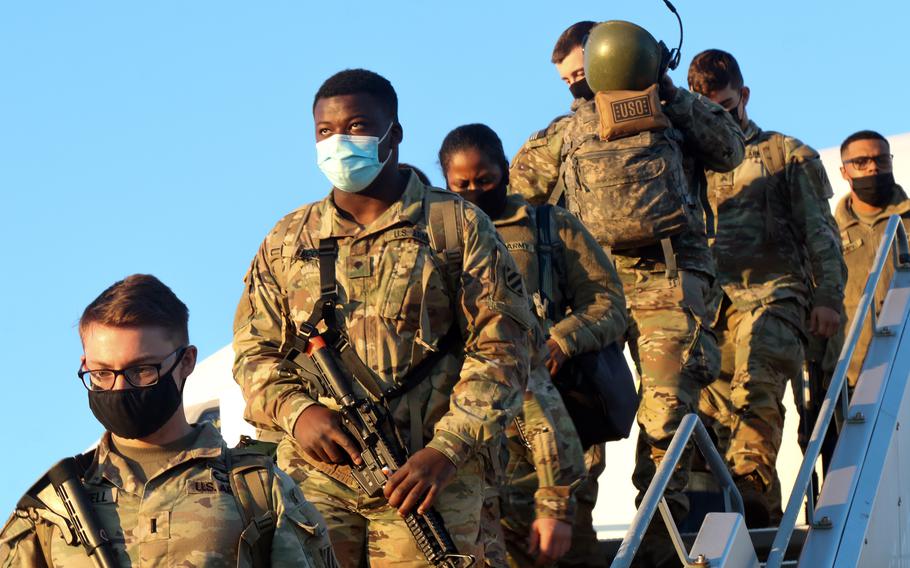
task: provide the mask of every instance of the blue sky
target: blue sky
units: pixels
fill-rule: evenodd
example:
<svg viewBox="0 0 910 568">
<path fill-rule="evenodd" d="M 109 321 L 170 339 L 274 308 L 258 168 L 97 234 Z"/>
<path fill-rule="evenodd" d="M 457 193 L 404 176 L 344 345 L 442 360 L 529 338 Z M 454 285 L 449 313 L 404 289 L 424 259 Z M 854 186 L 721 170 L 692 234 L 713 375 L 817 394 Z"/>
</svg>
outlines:
<svg viewBox="0 0 910 568">
<path fill-rule="evenodd" d="M 191 307 L 191 337 L 204 357 L 230 341 L 233 311 L 241 289 L 241 279 L 261 239 L 278 218 L 298 205 L 323 197 L 329 186 L 315 166 L 311 108 L 313 92 L 333 71 L 362 66 L 387 75 L 398 91 L 405 137 L 400 156 L 441 181 L 435 154 L 448 130 L 466 122 L 485 122 L 498 131 L 511 155 L 528 135 L 568 109 L 570 97 L 548 61 L 552 44 L 563 28 L 580 19 L 629 19 L 644 26 L 673 46 L 677 40 L 676 21 L 659 0 L 572 3 L 540 2 L 324 2 L 196 2 L 7 2 L 0 5 L 0 241 L 5 268 L 0 287 L 5 311 L 0 340 L 3 363 L 0 423 L 7 447 L 0 474 L 0 511 L 8 511 L 30 483 L 57 459 L 87 447 L 102 431 L 87 408 L 86 394 L 75 375 L 81 350 L 74 326 L 84 306 L 109 284 L 133 272 L 154 273 Z M 692 55 L 713 46 L 736 54 L 752 91 L 749 113 L 764 127 L 788 132 L 819 148 L 835 145 L 853 130 L 872 127 L 888 135 L 910 131 L 910 117 L 902 103 L 910 87 L 904 53 L 908 9 L 898 2 L 725 2 L 677 0 L 686 32 L 682 67 L 671 76 L 682 85 Z"/>
</svg>

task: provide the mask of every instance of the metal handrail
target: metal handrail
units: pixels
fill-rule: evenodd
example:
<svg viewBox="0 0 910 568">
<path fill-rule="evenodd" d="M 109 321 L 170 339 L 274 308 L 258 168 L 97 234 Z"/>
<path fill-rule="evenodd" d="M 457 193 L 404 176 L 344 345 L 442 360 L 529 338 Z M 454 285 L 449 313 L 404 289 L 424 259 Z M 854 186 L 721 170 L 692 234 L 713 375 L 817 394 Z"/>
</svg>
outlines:
<svg viewBox="0 0 910 568">
<path fill-rule="evenodd" d="M 695 563 L 696 559 L 689 558 L 665 500 L 664 493 L 675 469 L 685 450 L 690 439 L 694 433 L 696 444 L 708 463 L 711 471 L 719 483 L 724 493 L 726 509 L 730 511 L 731 505 L 734 511 L 744 515 L 743 501 L 726 464 L 714 445 L 704 425 L 696 414 L 687 414 L 682 420 L 666 452 L 626 534 L 612 563 L 610 568 L 627 568 L 631 563 L 641 543 L 644 534 L 658 508 L 677 549 L 681 561 L 686 565 Z"/>
<path fill-rule="evenodd" d="M 820 454 L 822 444 L 833 417 L 838 397 L 844 397 L 842 404 L 848 405 L 846 376 L 866 319 L 870 311 L 888 254 L 897 236 L 897 248 L 893 257 L 895 268 L 910 262 L 910 248 L 905 230 L 898 215 L 892 215 L 887 224 L 862 296 L 857 308 L 832 378 L 821 406 L 798 474 L 793 486 L 784 515 L 777 532 L 765 568 L 780 568 L 794 530 L 803 498 L 807 495 L 812 472 Z M 876 313 L 872 309 L 872 326 L 876 328 Z"/>
</svg>

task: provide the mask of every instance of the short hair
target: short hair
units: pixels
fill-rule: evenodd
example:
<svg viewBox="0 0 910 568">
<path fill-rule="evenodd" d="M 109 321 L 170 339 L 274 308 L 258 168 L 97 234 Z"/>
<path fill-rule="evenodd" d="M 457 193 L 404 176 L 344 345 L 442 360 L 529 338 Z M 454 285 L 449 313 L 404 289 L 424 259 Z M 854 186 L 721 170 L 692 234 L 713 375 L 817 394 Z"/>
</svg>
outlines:
<svg viewBox="0 0 910 568">
<path fill-rule="evenodd" d="M 509 163 L 506 157 L 501 140 L 495 132 L 488 125 L 477 123 L 458 126 L 448 133 L 443 141 L 438 154 L 439 163 L 445 176 L 452 156 L 457 152 L 471 149 L 475 149 L 485 157 L 501 167 L 504 182 L 508 183 Z"/>
<path fill-rule="evenodd" d="M 886 138 L 878 132 L 871 130 L 860 130 L 860 131 L 853 133 L 844 140 L 840 147 L 840 154 L 843 155 L 851 143 L 862 140 L 878 140 L 884 143 L 886 147 L 890 150 L 890 144 Z"/>
<path fill-rule="evenodd" d="M 324 81 L 314 97 L 313 106 L 314 112 L 317 102 L 321 99 L 339 96 L 357 94 L 368 94 L 380 102 L 396 123 L 398 119 L 398 100 L 397 95 L 391 83 L 384 77 L 374 72 L 364 69 L 347 69 L 336 73 Z"/>
<path fill-rule="evenodd" d="M 174 293 L 171 289 L 154 276 L 145 274 L 133 274 L 111 285 L 86 307 L 79 321 L 79 333 L 82 338 L 88 327 L 94 324 L 124 328 L 157 327 L 163 328 L 183 343 L 188 343 L 188 308 Z"/>
<path fill-rule="evenodd" d="M 563 31 L 557 40 L 551 55 L 551 62 L 554 64 L 559 64 L 577 47 L 583 47 L 586 38 L 597 22 L 591 21 L 580 21 L 573 24 Z"/>
<path fill-rule="evenodd" d="M 399 170 L 412 170 L 418 178 L 424 185 L 431 186 L 432 184 L 428 177 L 422 170 L 415 166 L 411 164 L 407 163 L 399 162 L 398 167 Z"/>
<path fill-rule="evenodd" d="M 717 49 L 710 49 L 701 52 L 694 57 L 689 67 L 688 74 L 688 82 L 691 90 L 703 95 L 723 89 L 728 86 L 735 89 L 743 88 L 744 80 L 738 63 L 731 53 Z"/>
</svg>

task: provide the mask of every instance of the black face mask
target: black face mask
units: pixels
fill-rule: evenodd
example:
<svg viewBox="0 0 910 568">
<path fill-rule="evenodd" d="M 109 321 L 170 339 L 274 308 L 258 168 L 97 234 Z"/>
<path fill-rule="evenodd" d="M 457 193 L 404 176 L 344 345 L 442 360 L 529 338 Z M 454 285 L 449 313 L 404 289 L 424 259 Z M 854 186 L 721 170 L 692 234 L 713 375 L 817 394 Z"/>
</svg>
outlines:
<svg viewBox="0 0 910 568">
<path fill-rule="evenodd" d="M 867 204 L 877 207 L 882 207 L 890 202 L 893 197 L 895 181 L 892 172 L 887 172 L 861 177 L 852 178 L 852 190 L 861 201 Z"/>
<path fill-rule="evenodd" d="M 110 432 L 122 438 L 131 439 L 143 438 L 159 430 L 174 414 L 182 402 L 182 389 L 177 389 L 172 370 L 160 376 L 157 383 L 149 387 L 99 391 L 88 391 L 89 406 L 97 420 Z"/>
<path fill-rule="evenodd" d="M 740 126 L 741 122 L 741 118 L 740 120 L 738 105 L 737 106 L 732 108 L 727 111 L 733 119 L 737 126 Z"/>
<path fill-rule="evenodd" d="M 568 85 L 570 92 L 574 99 L 583 99 L 589 101 L 593 99 L 595 95 L 585 78 Z"/>
<path fill-rule="evenodd" d="M 507 181 L 503 180 L 498 186 L 490 190 L 480 192 L 477 198 L 476 205 L 482 209 L 487 216 L 494 220 L 500 217 L 505 208 L 507 197 Z"/>
</svg>

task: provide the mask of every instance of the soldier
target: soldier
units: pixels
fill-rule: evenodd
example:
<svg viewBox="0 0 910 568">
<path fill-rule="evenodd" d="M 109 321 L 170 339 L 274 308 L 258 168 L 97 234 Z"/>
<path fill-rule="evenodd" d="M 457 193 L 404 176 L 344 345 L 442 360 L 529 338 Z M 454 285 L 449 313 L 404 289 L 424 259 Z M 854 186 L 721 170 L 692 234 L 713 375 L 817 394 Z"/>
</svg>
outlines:
<svg viewBox="0 0 910 568">
<path fill-rule="evenodd" d="M 727 437 L 726 458 L 746 504 L 746 522 L 751 529 L 767 526 L 779 515 L 779 500 L 769 496 L 777 478 L 775 465 L 782 438 L 784 416 L 782 403 L 788 381 L 800 378 L 809 334 L 828 339 L 838 331 L 846 272 L 828 203 L 832 191 L 818 153 L 795 138 L 771 131 L 763 131 L 749 118 L 747 110 L 750 94 L 734 56 L 715 48 L 699 53 L 692 61 L 688 73 L 689 88 L 724 107 L 744 130 L 747 156 L 733 172 L 707 172 L 708 194 L 712 208 L 717 212 L 716 236 L 713 246 L 720 292 L 718 319 L 714 327 L 722 352 L 721 378 L 702 392 L 702 409 L 719 422 Z"/>
<path fill-rule="evenodd" d="M 509 182 L 508 164 L 499 137 L 486 125 L 472 124 L 456 128 L 445 137 L 438 158 L 449 189 L 478 205 L 488 215 L 513 256 L 537 308 L 537 314 L 543 328 L 549 330 L 543 361 L 532 368 L 522 416 L 509 429 L 509 461 L 502 499 L 502 524 L 511 566 L 545 565 L 557 560 L 569 549 L 575 512 L 574 490 L 585 476 L 585 461 L 575 428 L 551 379 L 571 356 L 598 350 L 621 339 L 627 322 L 622 286 L 611 262 L 587 230 L 566 211 L 556 206 L 549 217 L 559 244 L 555 253 L 557 270 L 551 298 L 542 292 L 538 258 L 537 211 L 518 195 L 506 195 Z M 556 303 L 552 311 L 545 307 L 546 300 Z M 555 313 L 559 321 L 549 321 Z"/>
<path fill-rule="evenodd" d="M 584 77 L 583 43 L 585 38 L 597 23 L 592 21 L 580 21 L 567 28 L 559 37 L 554 47 L 551 58 L 562 81 L 566 83 L 573 98 L 569 113 L 555 118 L 546 128 L 535 133 L 524 144 L 513 159 L 509 173 L 510 191 L 521 195 L 531 204 L 538 205 L 547 201 L 557 182 L 561 160 L 564 129 L 576 108 L 586 101 L 593 98 L 593 94 Z"/>
<path fill-rule="evenodd" d="M 652 245 L 613 252 L 612 256 L 623 284 L 633 326 L 640 336 L 636 344 L 642 379 L 642 401 L 638 417 L 641 432 L 633 481 L 638 489 L 640 502 L 683 415 L 695 410 L 700 389 L 715 378 L 720 360 L 705 300 L 715 272 L 701 213 L 690 211 L 691 227 L 669 239 L 667 245 Z M 681 143 L 686 198 L 689 203 L 704 205 L 699 198 L 704 189 L 704 170 L 729 171 L 742 161 L 743 147 L 740 130 L 722 107 L 678 87 L 665 73 L 659 76 L 659 96 L 661 109 Z M 552 202 L 558 201 L 567 181 L 565 164 L 580 133 L 572 129 L 582 108 L 590 115 L 595 102 L 582 99 L 572 106 L 576 114 L 560 123 L 559 166 L 535 167 L 542 162 L 519 154 L 511 170 L 513 189 L 525 196 L 544 196 Z M 595 30 L 589 22 L 581 22 L 567 29 L 558 40 L 553 60 L 562 55 L 562 66 L 572 68 L 559 73 L 572 86 L 584 78 L 587 84 L 593 77 L 586 76 L 583 45 L 584 37 Z M 564 197 L 567 208 L 576 214 L 603 246 L 603 236 L 593 227 L 611 210 L 626 206 L 622 203 L 607 203 L 600 199 L 580 207 L 574 191 L 567 191 Z M 642 563 L 658 565 L 676 555 L 656 521 L 638 554 Z M 684 463 L 675 474 L 666 494 L 678 521 L 687 515 L 688 502 L 682 491 L 687 481 L 688 464 Z M 573 88 L 575 92 L 588 96 L 594 85 Z M 539 132 L 527 146 L 542 138 Z M 605 161 L 596 167 L 610 169 Z"/>
<path fill-rule="evenodd" d="M 270 458 L 228 448 L 215 427 L 210 422 L 192 426 L 184 419 L 182 390 L 195 364 L 198 351 L 188 341 L 186 306 L 161 281 L 150 275 L 132 275 L 108 288 L 85 309 L 78 325 L 84 351 L 78 373 L 88 391 L 89 407 L 106 430 L 96 449 L 79 458 L 85 469 L 81 479 L 90 509 L 77 521 L 69 517 L 61 498 L 44 479 L 29 491 L 0 534 L 0 567 L 95 566 L 93 556 L 109 553 L 113 565 L 186 565 L 212 567 L 291 565 L 337 567 L 323 520 L 287 475 L 278 470 Z M 95 519 L 104 548 L 90 557 L 76 536 L 80 527 L 94 526 L 86 517 Z"/>
<path fill-rule="evenodd" d="M 460 552 L 483 564 L 483 546 L 479 534 L 484 479 L 498 462 L 503 431 L 519 410 L 529 368 L 528 333 L 534 322 L 518 271 L 487 217 L 452 193 L 424 185 L 413 172 L 398 169 L 398 148 L 404 134 L 397 115 L 397 95 L 388 80 L 368 70 L 343 70 L 326 80 L 315 95 L 313 106 L 318 165 L 333 185 L 330 196 L 286 215 L 267 236 L 252 263 L 234 323 L 235 376 L 247 400 L 245 418 L 256 426 L 285 433 L 278 449 L 278 464 L 295 478 L 326 519 L 336 552 L 343 566 L 391 566 L 428 566 L 401 515 L 435 506 Z M 320 304 L 320 287 L 334 295 L 333 327 L 347 338 L 383 396 L 411 456 L 401 469 L 392 473 L 381 497 L 367 497 L 352 478 L 351 463 L 362 463 L 357 448 L 341 426 L 334 402 L 318 396 L 308 370 L 300 371 L 283 363 L 289 338 Z M 321 282 L 320 268 L 333 264 L 318 259 L 320 244 L 331 241 L 337 246 L 334 282 Z M 367 396 L 362 384 L 353 385 L 359 396 Z"/>
<path fill-rule="evenodd" d="M 851 192 L 838 203 L 835 214 L 848 270 L 848 276 L 844 301 L 844 313 L 848 319 L 853 316 L 861 297 L 888 219 L 892 215 L 900 215 L 906 228 L 910 230 L 910 201 L 902 188 L 895 183 L 889 142 L 880 134 L 867 129 L 855 133 L 846 138 L 840 149 L 842 164 L 840 171 L 843 178 L 850 184 Z M 849 386 L 855 386 L 872 337 L 871 320 L 866 320 L 848 374 Z M 880 310 L 887 290 L 886 286 L 880 286 L 876 292 L 874 309 Z M 893 264 L 885 263 L 882 279 L 887 282 L 893 277 Z"/>
</svg>

